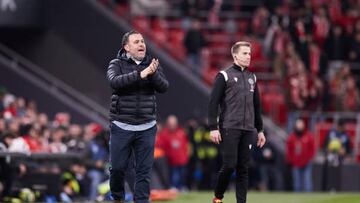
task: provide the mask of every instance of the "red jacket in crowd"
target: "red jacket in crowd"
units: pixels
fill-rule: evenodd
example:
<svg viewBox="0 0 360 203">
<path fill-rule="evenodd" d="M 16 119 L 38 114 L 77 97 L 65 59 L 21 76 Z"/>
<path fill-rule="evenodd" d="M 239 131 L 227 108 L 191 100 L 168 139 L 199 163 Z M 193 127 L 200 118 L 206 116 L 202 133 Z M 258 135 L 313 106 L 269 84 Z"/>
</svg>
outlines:
<svg viewBox="0 0 360 203">
<path fill-rule="evenodd" d="M 188 150 L 189 152 L 188 145 L 188 139 L 184 129 L 180 128 L 178 128 L 172 131 L 167 128 L 164 128 L 162 132 L 158 135 L 161 136 L 162 144 L 169 162 L 170 166 L 182 166 L 187 164 L 188 163 L 189 155 Z"/>
<path fill-rule="evenodd" d="M 313 158 L 315 154 L 315 147 L 314 136 L 309 132 L 305 132 L 301 135 L 299 136 L 294 133 L 292 133 L 289 137 L 287 141 L 286 152 L 286 158 L 289 164 L 290 163 L 292 166 L 297 167 L 303 167 L 310 163 Z"/>
</svg>

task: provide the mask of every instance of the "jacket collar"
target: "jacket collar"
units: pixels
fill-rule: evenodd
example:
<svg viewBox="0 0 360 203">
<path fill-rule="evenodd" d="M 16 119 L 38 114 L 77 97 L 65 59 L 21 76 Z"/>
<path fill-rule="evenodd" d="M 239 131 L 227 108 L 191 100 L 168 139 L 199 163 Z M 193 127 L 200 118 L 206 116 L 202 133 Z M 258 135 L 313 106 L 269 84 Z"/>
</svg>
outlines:
<svg viewBox="0 0 360 203">
<path fill-rule="evenodd" d="M 247 67 L 242 67 L 234 63 L 233 66 L 233 68 L 240 71 L 244 71 L 247 70 Z"/>
<path fill-rule="evenodd" d="M 125 50 L 123 48 L 119 50 L 116 58 L 120 60 L 121 60 L 134 63 L 136 64 L 135 60 L 128 56 Z M 144 58 L 141 62 L 140 64 L 149 64 L 151 63 L 151 59 L 150 55 L 146 54 Z"/>
</svg>

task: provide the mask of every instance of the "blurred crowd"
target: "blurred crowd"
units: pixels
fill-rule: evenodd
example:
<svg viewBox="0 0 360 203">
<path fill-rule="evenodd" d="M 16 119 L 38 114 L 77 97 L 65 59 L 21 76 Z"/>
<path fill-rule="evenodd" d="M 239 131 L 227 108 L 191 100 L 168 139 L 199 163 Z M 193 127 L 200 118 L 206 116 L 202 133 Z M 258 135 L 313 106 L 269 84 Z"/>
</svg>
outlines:
<svg viewBox="0 0 360 203">
<path fill-rule="evenodd" d="M 12 191 L 15 181 L 36 174 L 56 174 L 61 176 L 62 185 L 59 189 L 59 193 L 52 197 L 65 202 L 74 197 L 79 196 L 93 200 L 95 200 L 98 194 L 98 185 L 106 179 L 105 174 L 106 165 L 108 158 L 108 135 L 100 125 L 93 123 L 82 125 L 71 123 L 71 114 L 64 112 L 59 112 L 51 120 L 47 114 L 39 112 L 36 103 L 32 101 L 28 101 L 21 97 L 17 97 L 9 93 L 3 88 L 1 88 L 0 99 L 0 132 L 1 136 L 0 141 L 0 149 L 3 154 L 0 159 L 1 185 L 0 193 L 2 198 L 12 196 L 20 191 Z M 37 163 L 36 159 L 23 160 L 6 156 L 7 152 L 14 154 L 19 153 L 27 155 L 40 154 L 48 155 L 49 160 Z M 76 160 L 66 166 L 51 159 L 51 154 L 71 154 L 76 155 Z M 64 159 L 68 158 L 64 155 Z M 6 170 L 10 168 L 14 170 Z"/>
<path fill-rule="evenodd" d="M 3 198 L 19 197 L 24 188 L 28 190 L 31 186 L 26 183 L 28 177 L 35 174 L 56 175 L 60 176 L 61 186 L 56 194 L 42 194 L 42 200 L 69 202 L 77 200 L 107 200 L 109 191 L 108 182 L 108 132 L 95 122 L 83 125 L 71 123 L 71 114 L 64 112 L 55 113 L 53 120 L 47 114 L 39 112 L 36 103 L 14 95 L 1 88 L 0 99 L 0 180 L 1 188 L 0 192 L 1 198 L 5 201 L 10 200 Z M 199 124 L 193 119 L 184 127 L 179 124 L 176 116 L 170 115 L 163 124 L 159 123 L 154 156 L 156 158 L 153 171 L 154 177 L 153 189 L 173 189 L 177 191 L 186 191 L 192 189 L 211 189 L 218 166 L 218 148 L 209 140 L 209 131 L 205 123 Z M 43 155 L 45 160 L 40 162 L 35 158 L 30 158 L 35 155 Z M 66 165 L 52 156 L 61 154 Z M 18 159 L 16 154 L 25 154 L 26 158 Z"/>
<path fill-rule="evenodd" d="M 308 111 L 312 112 L 335 111 L 343 111 L 358 112 L 360 108 L 359 81 L 360 47 L 360 2 L 356 0 L 310 0 L 304 1 L 272 0 L 254 9 L 252 17 L 247 19 L 223 18 L 222 12 L 239 12 L 242 8 L 237 4 L 227 4 L 223 1 L 181 1 L 181 14 L 179 26 L 174 29 L 161 24 L 175 22 L 173 18 L 166 19 L 166 12 L 162 12 L 162 21 L 156 21 L 158 9 L 171 9 L 171 2 L 157 0 L 152 6 L 159 6 L 150 16 L 160 27 L 145 25 L 142 30 L 155 37 L 153 41 L 162 42 L 170 39 L 178 49 L 172 49 L 174 57 L 189 64 L 194 73 L 209 83 L 217 72 L 231 61 L 228 46 L 235 40 L 245 39 L 252 42 L 254 64 L 261 72 L 272 73 L 277 76 L 275 82 L 285 88 L 284 94 L 290 111 Z M 77 200 L 106 200 L 108 196 L 108 132 L 96 123 L 82 124 L 72 123 L 70 113 L 60 112 L 51 117 L 39 111 L 36 103 L 13 95 L 2 88 L 0 92 L 0 197 L 18 197 L 27 191 L 20 183 L 26 183 L 25 178 L 34 174 L 55 174 L 59 176 L 61 184 L 57 194 L 40 197 L 49 200 L 71 202 Z M 310 191 L 314 190 L 312 172 L 314 159 L 319 152 L 323 154 L 324 160 L 322 190 L 340 190 L 340 167 L 353 159 L 354 140 L 345 129 L 346 120 L 334 121 L 332 128 L 319 143 L 311 127 L 297 115 L 290 114 L 288 135 L 285 148 L 285 157 L 270 141 L 261 149 L 254 148 L 250 171 L 250 188 L 258 190 L 281 190 Z M 159 122 L 154 156 L 155 160 L 153 171 L 153 189 L 173 189 L 177 191 L 200 190 L 209 190 L 213 188 L 220 165 L 218 146 L 210 141 L 207 121 L 191 119 L 181 125 L 175 115 L 171 115 L 163 122 Z M 68 155 L 76 160 L 64 165 L 55 160 L 39 163 L 35 160 L 29 159 L 25 161 L 6 156 L 10 153 L 36 154 L 55 155 Z M 137 1 L 131 1 L 131 10 L 128 1 L 110 1 L 117 3 L 137 16 L 152 11 L 138 6 Z M 208 11 L 206 17 L 200 16 L 198 10 Z M 218 52 L 228 55 L 225 59 L 214 54 Z M 265 62 L 266 69 L 258 62 Z"/>
<path fill-rule="evenodd" d="M 149 4 L 147 0 L 124 1 L 100 0 L 105 4 L 110 6 L 122 18 L 129 21 L 133 27 L 141 32 L 159 46 L 188 67 L 197 76 L 207 84 L 211 85 L 217 72 L 232 63 L 232 59 L 229 53 L 230 47 L 235 41 L 244 40 L 252 42 L 252 71 L 258 72 L 259 83 L 262 96 L 270 98 L 270 105 L 277 109 L 275 115 L 270 112 L 265 112 L 279 124 L 285 126 L 289 112 L 290 131 L 296 117 L 290 112 L 297 111 L 321 112 L 336 111 L 360 111 L 360 105 L 359 81 L 360 67 L 360 2 L 356 0 L 308 0 L 304 1 L 290 0 L 280 0 L 260 1 L 258 5 L 248 5 L 244 2 L 219 0 L 203 0 L 155 1 L 167 6 L 156 7 L 160 4 Z M 136 5 L 143 8 L 150 7 L 159 12 L 153 12 L 149 9 L 138 12 Z"/>
<path fill-rule="evenodd" d="M 39 112 L 35 103 L 8 93 L 2 89 L 0 96 L 0 132 L 1 136 L 0 149 L 0 166 L 1 198 L 17 197 L 30 187 L 26 183 L 33 174 L 58 175 L 61 186 L 55 193 L 49 194 L 45 191 L 36 198 L 48 201 L 56 201 L 71 202 L 81 200 L 89 200 L 96 201 L 109 200 L 108 171 L 108 132 L 97 124 L 93 123 L 82 125 L 71 123 L 71 116 L 64 112 L 57 113 L 51 121 L 46 114 Z M 262 149 L 254 148 L 250 166 L 250 188 L 261 191 L 276 190 L 313 191 L 312 166 L 316 155 L 321 152 L 325 158 L 323 176 L 325 181 L 322 185 L 322 190 L 340 190 L 340 176 L 339 169 L 344 162 L 353 161 L 352 150 L 354 144 L 344 127 L 346 120 L 342 120 L 338 123 L 338 127 L 329 131 L 321 143 L 317 144 L 314 136 L 303 119 L 299 118 L 295 122 L 294 131 L 289 134 L 286 144 L 285 158 L 273 142 L 268 142 Z M 213 188 L 220 165 L 219 146 L 211 142 L 206 119 L 200 120 L 191 119 L 181 125 L 175 115 L 169 115 L 164 122 L 159 122 L 154 154 L 155 158 L 151 186 L 153 190 L 168 190 L 182 192 L 192 190 L 209 190 Z M 29 157 L 35 154 L 43 154 L 48 157 L 48 161 L 40 162 Z M 28 155 L 28 159 L 17 159 L 6 154 L 22 153 Z M 56 159 L 52 160 L 51 156 L 60 154 L 67 155 L 63 157 L 66 164 Z M 131 200 L 131 188 L 129 188 L 127 198 Z M 75 160 L 70 160 L 74 154 L 76 155 Z"/>
</svg>

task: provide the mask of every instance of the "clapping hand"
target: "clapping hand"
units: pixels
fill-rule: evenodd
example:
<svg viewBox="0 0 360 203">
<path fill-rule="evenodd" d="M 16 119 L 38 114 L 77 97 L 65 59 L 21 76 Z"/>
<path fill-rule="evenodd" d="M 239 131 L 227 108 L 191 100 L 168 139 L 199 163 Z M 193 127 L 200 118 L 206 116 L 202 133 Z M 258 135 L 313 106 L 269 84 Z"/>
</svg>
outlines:
<svg viewBox="0 0 360 203">
<path fill-rule="evenodd" d="M 154 73 L 155 73 L 159 66 L 159 62 L 158 59 L 152 59 L 152 60 L 149 66 L 142 71 L 141 71 L 140 75 L 142 79 L 146 78 L 148 76 L 153 74 Z"/>
</svg>

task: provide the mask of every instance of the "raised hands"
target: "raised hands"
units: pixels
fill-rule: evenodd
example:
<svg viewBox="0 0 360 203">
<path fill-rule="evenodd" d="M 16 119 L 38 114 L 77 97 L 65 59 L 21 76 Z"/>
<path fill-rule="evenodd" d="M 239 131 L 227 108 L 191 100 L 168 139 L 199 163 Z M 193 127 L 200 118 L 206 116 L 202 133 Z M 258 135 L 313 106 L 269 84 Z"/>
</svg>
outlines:
<svg viewBox="0 0 360 203">
<path fill-rule="evenodd" d="M 159 63 L 158 59 L 152 59 L 152 60 L 149 66 L 142 71 L 141 71 L 140 75 L 142 79 L 146 78 L 147 76 L 151 75 L 156 72 L 157 68 L 159 67 Z"/>
</svg>

